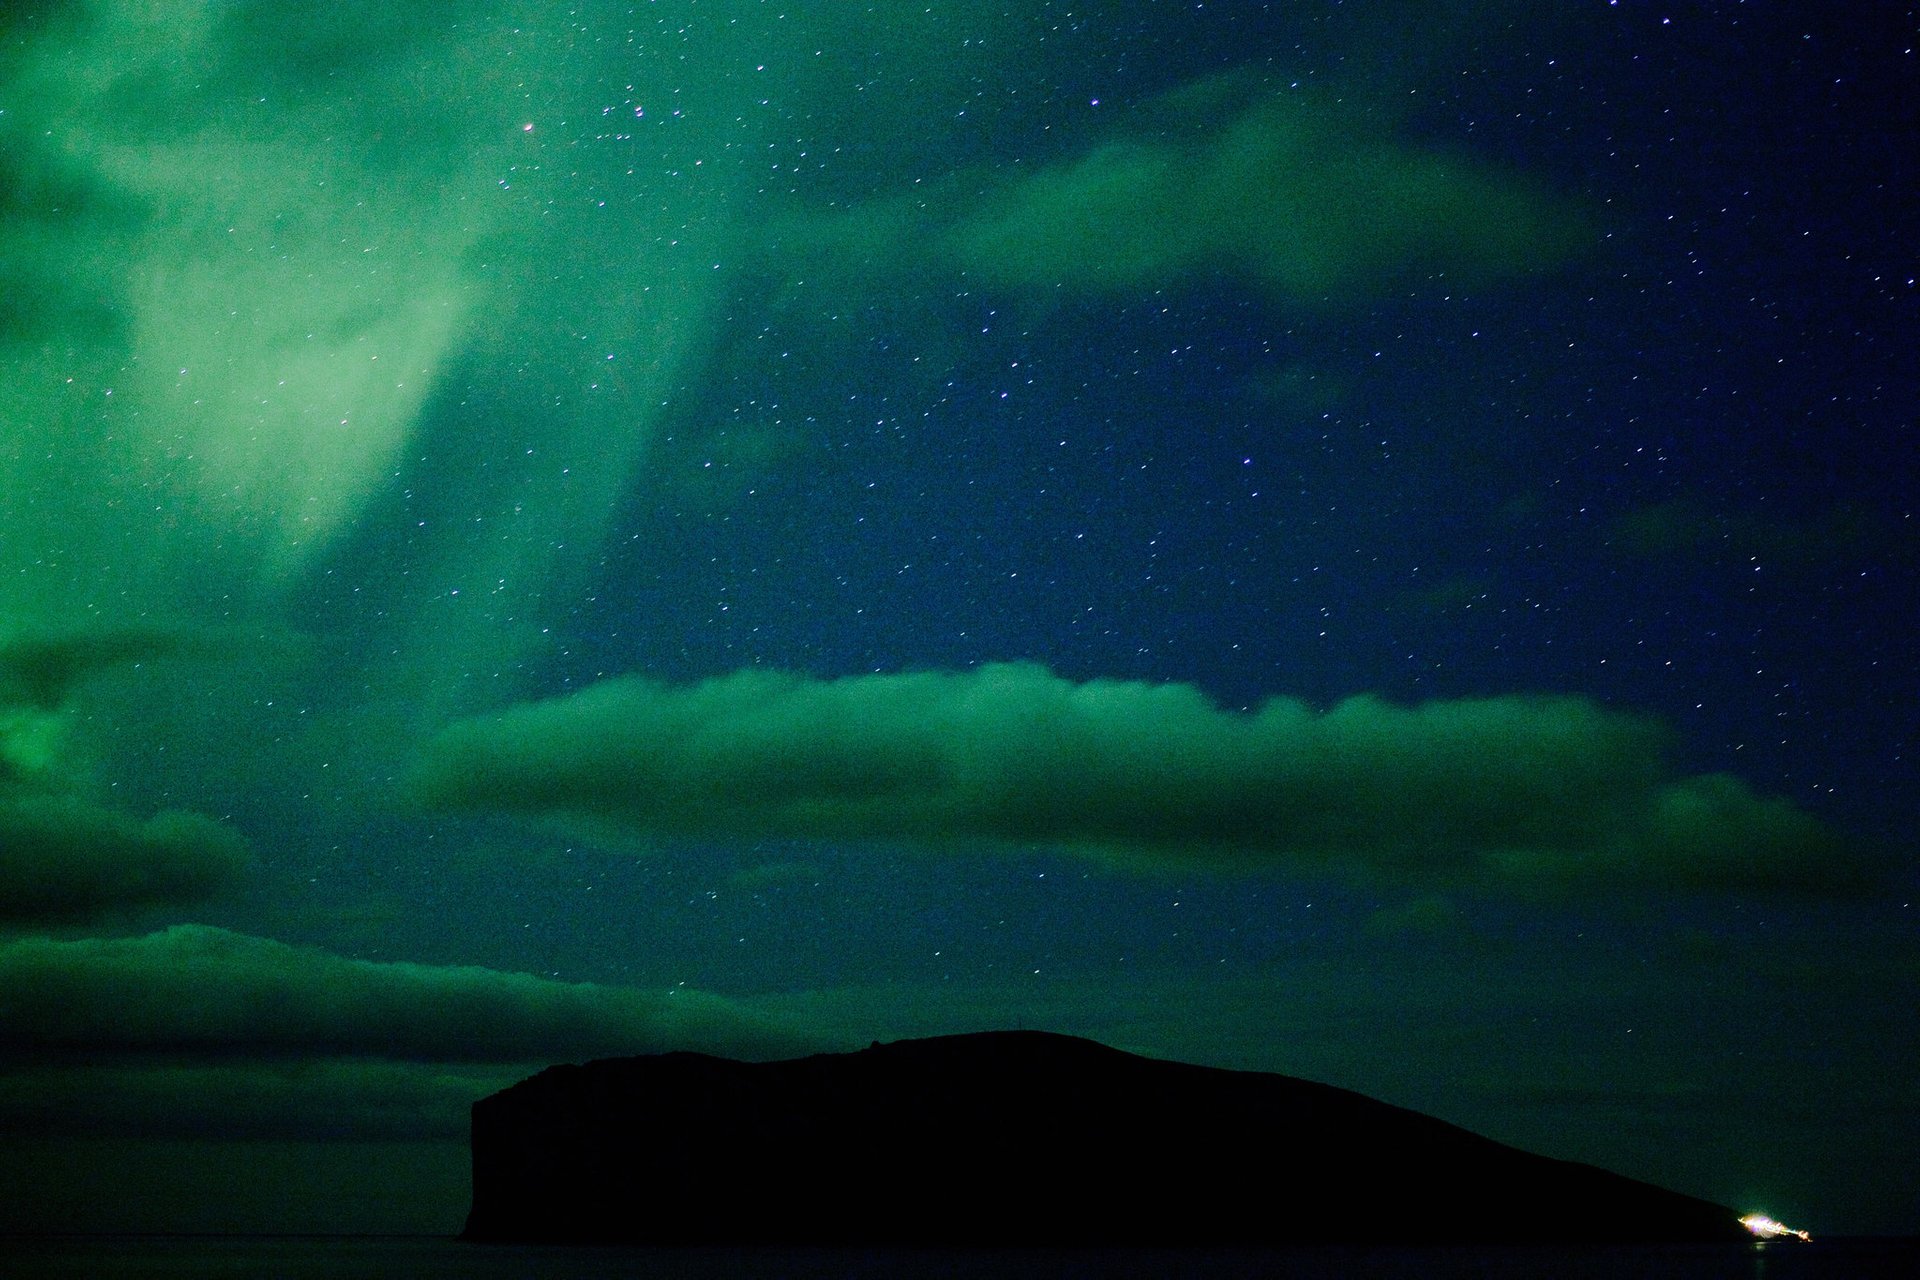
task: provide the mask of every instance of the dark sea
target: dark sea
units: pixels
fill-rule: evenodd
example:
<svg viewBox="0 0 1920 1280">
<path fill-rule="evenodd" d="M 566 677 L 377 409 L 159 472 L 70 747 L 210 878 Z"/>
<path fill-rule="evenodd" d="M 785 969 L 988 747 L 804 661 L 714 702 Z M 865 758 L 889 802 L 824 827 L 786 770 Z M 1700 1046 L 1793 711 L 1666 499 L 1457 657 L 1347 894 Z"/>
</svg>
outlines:
<svg viewBox="0 0 1920 1280">
<path fill-rule="evenodd" d="M 1290 1277 L 1299 1280 L 1369 1277 L 1450 1280 L 1874 1280 L 1911 1280 L 1920 1274 L 1920 1240 L 1877 1238 L 1724 1246 L 1662 1246 L 1386 1248 L 1313 1247 L 1290 1250 L 1156 1251 L 1039 1250 L 981 1251 L 570 1248 L 473 1245 L 438 1237 L 127 1237 L 17 1237 L 0 1240 L 0 1275 L 16 1280 L 50 1277 L 180 1277 L 276 1280 L 344 1280 L 349 1277 L 474 1277 L 486 1280 L 744 1280 L 765 1277 L 823 1280 L 894 1277 L 970 1278 L 1184 1278 Z"/>
</svg>

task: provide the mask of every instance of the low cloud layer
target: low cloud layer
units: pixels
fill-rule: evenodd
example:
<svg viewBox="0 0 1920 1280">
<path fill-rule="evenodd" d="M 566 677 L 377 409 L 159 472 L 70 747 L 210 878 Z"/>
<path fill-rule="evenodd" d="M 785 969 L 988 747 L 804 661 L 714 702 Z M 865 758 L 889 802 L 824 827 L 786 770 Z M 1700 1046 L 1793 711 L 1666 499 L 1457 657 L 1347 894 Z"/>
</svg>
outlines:
<svg viewBox="0 0 1920 1280">
<path fill-rule="evenodd" d="M 1400 707 L 1362 696 L 1320 713 L 1295 700 L 1272 699 L 1250 714 L 1220 710 L 1193 686 L 1097 680 L 1077 685 L 1034 665 L 1001 664 L 970 672 L 861 676 L 829 681 L 754 669 L 680 688 L 632 677 L 451 726 L 434 742 L 416 784 L 436 806 L 572 815 L 646 833 L 723 838 L 788 837 L 1060 846 L 1128 865 L 1263 868 L 1338 862 L 1413 883 L 1497 882 L 1555 887 L 1713 887 L 1844 886 L 1858 878 L 1836 841 L 1813 817 L 1726 774 L 1673 779 L 1662 770 L 1660 727 L 1576 697 L 1495 697 Z"/>
<path fill-rule="evenodd" d="M 554 1062 L 688 1049 L 750 1059 L 789 1056 L 830 1046 L 823 1039 L 709 993 L 680 989 L 670 992 L 564 982 L 478 967 L 372 962 L 202 925 L 181 925 L 144 936 L 82 939 L 20 938 L 0 943 L 0 1132 L 12 1134 L 225 1138 L 464 1138 L 470 1103 Z"/>
<path fill-rule="evenodd" d="M 707 993 L 659 992 L 555 981 L 476 967 L 373 962 L 201 925 L 182 925 L 141 937 L 72 940 L 22 939 L 0 944 L 0 1048 L 14 1053 L 121 1052 L 189 1054 L 196 1057 L 355 1056 L 430 1062 L 526 1062 L 689 1049 L 746 1057 L 774 1056 L 806 1047 L 802 1037 Z"/>
</svg>

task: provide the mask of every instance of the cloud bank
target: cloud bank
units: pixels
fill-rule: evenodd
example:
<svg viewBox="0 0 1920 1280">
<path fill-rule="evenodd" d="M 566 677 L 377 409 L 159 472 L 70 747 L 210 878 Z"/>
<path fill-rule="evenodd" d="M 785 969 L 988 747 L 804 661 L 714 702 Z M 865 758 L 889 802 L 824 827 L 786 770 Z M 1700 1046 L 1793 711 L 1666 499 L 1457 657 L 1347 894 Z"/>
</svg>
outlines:
<svg viewBox="0 0 1920 1280">
<path fill-rule="evenodd" d="M 371 962 L 206 926 L 182 925 L 144 936 L 71 940 L 24 938 L 0 943 L 0 1132 L 211 1137 L 462 1137 L 470 1103 L 552 1061 L 691 1049 L 744 1058 L 784 1057 L 826 1047 L 824 1040 L 710 994 L 682 989 L 672 993 L 557 981 L 476 967 Z"/>
<path fill-rule="evenodd" d="M 208 818 L 188 812 L 165 812 L 143 822 L 69 796 L 0 799 L 0 923 L 84 921 L 144 907 L 181 905 L 205 899 L 237 882 L 251 862 L 245 842 L 235 833 Z"/>
<path fill-rule="evenodd" d="M 1129 866 L 1268 868 L 1339 863 L 1410 882 L 1491 882 L 1548 886 L 1841 887 L 1859 875 L 1815 818 L 1726 774 L 1671 778 L 1662 767 L 1659 726 L 1576 697 L 1492 697 L 1400 707 L 1359 696 L 1324 712 L 1278 697 L 1247 713 L 1223 711 L 1192 686 L 1099 680 L 1075 684 L 1032 664 L 999 664 L 964 673 L 855 676 L 831 681 L 753 669 L 679 688 L 632 676 L 449 726 L 432 745 L 415 780 L 421 797 L 435 806 L 573 815 L 647 833 L 722 838 L 772 837 L 1057 846 Z"/>
<path fill-rule="evenodd" d="M 168 1052 L 202 1056 L 361 1056 L 427 1062 L 519 1062 L 690 1049 L 747 1057 L 775 1056 L 804 1046 L 804 1038 L 704 992 L 666 993 L 550 980 L 476 967 L 373 962 L 201 925 L 181 925 L 141 937 L 64 940 L 29 938 L 0 944 L 0 1047 L 12 1052 Z"/>
</svg>

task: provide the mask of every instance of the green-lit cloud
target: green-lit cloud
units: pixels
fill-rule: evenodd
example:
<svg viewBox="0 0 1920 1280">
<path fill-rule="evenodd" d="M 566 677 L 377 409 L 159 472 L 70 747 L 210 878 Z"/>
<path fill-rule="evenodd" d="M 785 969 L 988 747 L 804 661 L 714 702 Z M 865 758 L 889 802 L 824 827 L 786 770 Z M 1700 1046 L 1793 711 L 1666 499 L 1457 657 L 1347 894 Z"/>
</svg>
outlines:
<svg viewBox="0 0 1920 1280">
<path fill-rule="evenodd" d="M 647 832 L 710 837 L 784 837 L 1053 845 L 1128 864 L 1254 868 L 1337 862 L 1416 882 L 1490 881 L 1551 886 L 1843 886 L 1858 877 L 1837 843 L 1814 818 L 1727 775 L 1670 778 L 1661 765 L 1658 726 L 1572 697 L 1504 697 L 1397 706 L 1360 696 L 1321 714 L 1294 700 L 1272 699 L 1248 714 L 1220 710 L 1191 685 L 1066 681 L 1034 665 L 1008 664 L 955 673 L 860 676 L 828 681 L 751 669 L 683 688 L 631 677 L 451 726 L 436 740 L 417 778 L 422 797 L 441 806 L 577 815 Z"/>
<path fill-rule="evenodd" d="M 370 962 L 205 926 L 183 925 L 141 937 L 60 940 L 29 938 L 0 943 L 0 1133 L 459 1138 L 471 1102 L 551 1061 L 688 1049 L 746 1058 L 780 1057 L 826 1046 L 822 1039 L 703 991 L 656 992 L 555 981 L 481 968 Z"/>
<path fill-rule="evenodd" d="M 1597 241 L 1589 214 L 1537 183 L 1461 152 L 1399 137 L 1388 113 L 1369 114 L 1305 92 L 1271 92 L 1238 74 L 1193 84 L 1137 110 L 1138 126 L 1037 167 L 961 176 L 897 200 L 883 200 L 794 230 L 794 239 L 866 271 L 935 263 L 998 288 L 1047 297 L 1060 290 L 1126 297 L 1211 275 L 1241 279 L 1292 303 L 1337 307 L 1365 301 L 1424 278 L 1462 289 L 1557 267 Z"/>
<path fill-rule="evenodd" d="M 236 884 L 251 861 L 244 841 L 233 831 L 195 813 L 169 812 L 141 821 L 72 797 L 32 796 L 0 800 L 0 923 L 84 921 L 147 907 L 181 905 L 200 901 Z"/>
<path fill-rule="evenodd" d="M 142 819 L 91 799 L 67 743 L 70 716 L 63 708 L 83 678 L 114 667 L 189 651 L 206 642 L 179 632 L 155 628 L 63 632 L 17 632 L 0 638 L 0 925 L 78 922 L 141 910 L 197 902 L 237 883 L 251 861 L 240 835 L 202 815 L 174 810 Z"/>
<path fill-rule="evenodd" d="M 371 962 L 205 926 L 182 925 L 142 937 L 63 940 L 28 938 L 0 944 L 0 1046 L 15 1052 L 98 1051 L 183 1053 L 203 1057 L 357 1055 L 410 1061 L 517 1062 L 687 1049 L 759 1058 L 795 1049 L 808 1042 L 791 1031 L 702 992 L 657 992 L 555 981 L 475 967 Z"/>
</svg>

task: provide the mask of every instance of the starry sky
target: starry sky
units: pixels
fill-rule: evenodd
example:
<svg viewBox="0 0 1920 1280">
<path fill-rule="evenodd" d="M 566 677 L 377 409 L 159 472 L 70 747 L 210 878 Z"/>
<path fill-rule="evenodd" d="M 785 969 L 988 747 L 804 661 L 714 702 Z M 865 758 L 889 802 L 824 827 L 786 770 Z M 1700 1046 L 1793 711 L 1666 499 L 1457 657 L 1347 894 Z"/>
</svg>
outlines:
<svg viewBox="0 0 1920 1280">
<path fill-rule="evenodd" d="M 1155 1055 L 1311 1077 L 1825 1234 L 1920 1232 L 1920 873 L 1916 872 L 1917 492 L 1916 15 L 1908 5 L 1605 2 L 939 3 L 75 0 L 6 6 L 0 39 L 0 1228 L 454 1231 L 465 1206 L 467 1105 L 550 1062 L 686 1048 L 760 1059 L 952 1030 L 1041 1027 Z"/>
</svg>

